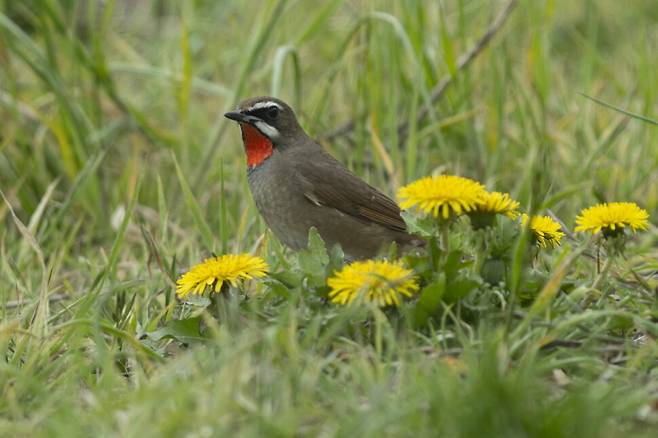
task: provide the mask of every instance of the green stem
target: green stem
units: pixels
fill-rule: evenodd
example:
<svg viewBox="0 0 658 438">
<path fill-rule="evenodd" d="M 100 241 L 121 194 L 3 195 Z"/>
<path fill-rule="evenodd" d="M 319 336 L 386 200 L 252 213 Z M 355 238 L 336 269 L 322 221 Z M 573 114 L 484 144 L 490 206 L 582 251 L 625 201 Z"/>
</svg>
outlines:
<svg viewBox="0 0 658 438">
<path fill-rule="evenodd" d="M 607 258 L 605 263 L 602 269 L 598 272 L 597 276 L 592 284 L 591 289 L 595 290 L 598 289 L 598 288 L 600 284 L 607 275 L 611 267 L 614 257 L 611 256 Z"/>
<path fill-rule="evenodd" d="M 439 226 L 440 226 L 441 240 L 442 246 L 445 253 L 448 254 L 450 250 L 449 237 L 449 227 L 447 222 L 442 221 Z"/>
<path fill-rule="evenodd" d="M 475 274 L 480 275 L 483 267 L 484 263 L 489 255 L 486 246 L 486 237 L 482 234 L 476 231 L 475 240 L 476 238 L 475 251 L 475 257 L 474 270 Z"/>
<path fill-rule="evenodd" d="M 215 318 L 218 322 L 222 320 L 222 306 L 224 305 L 223 301 L 225 301 L 228 297 L 229 292 L 229 288 L 228 283 L 224 282 L 222 285 L 220 292 L 210 292 L 209 298 L 211 302 L 207 309 L 208 313 Z"/>
</svg>

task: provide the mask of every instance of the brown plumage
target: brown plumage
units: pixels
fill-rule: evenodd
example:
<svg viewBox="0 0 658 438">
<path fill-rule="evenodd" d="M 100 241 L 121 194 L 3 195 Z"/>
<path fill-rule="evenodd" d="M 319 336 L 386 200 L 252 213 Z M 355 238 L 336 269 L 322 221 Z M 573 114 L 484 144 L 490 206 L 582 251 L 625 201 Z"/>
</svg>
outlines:
<svg viewBox="0 0 658 438">
<path fill-rule="evenodd" d="M 422 240 L 407 233 L 406 227 L 396 203 L 355 175 L 330 155 L 317 143 L 307 136 L 297 121 L 292 109 L 282 101 L 271 97 L 260 97 L 241 102 L 236 112 L 226 113 L 227 117 L 240 123 L 248 159 L 249 184 L 257 208 L 278 239 L 294 250 L 306 247 L 309 228 L 315 227 L 329 248 L 338 242 L 348 257 L 353 259 L 374 257 L 379 250 L 394 241 L 404 248 L 422 245 Z"/>
</svg>

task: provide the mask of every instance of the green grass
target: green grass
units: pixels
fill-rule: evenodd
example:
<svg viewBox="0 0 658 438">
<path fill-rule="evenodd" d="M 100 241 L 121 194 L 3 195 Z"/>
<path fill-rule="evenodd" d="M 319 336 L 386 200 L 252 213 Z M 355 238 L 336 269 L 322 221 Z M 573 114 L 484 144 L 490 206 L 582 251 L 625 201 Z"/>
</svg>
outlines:
<svg viewBox="0 0 658 438">
<path fill-rule="evenodd" d="M 337 307 L 323 300 L 325 275 L 339 263 L 332 255 L 330 267 L 312 265 L 321 248 L 304 258 L 288 252 L 268 233 L 249 195 L 238 129 L 221 115 L 245 97 L 272 93 L 293 104 L 306 130 L 319 140 L 352 119 L 354 130 L 324 145 L 355 172 L 391 195 L 401 185 L 437 171 L 468 176 L 516 197 L 526 210 L 555 213 L 571 231 L 579 209 L 603 201 L 634 201 L 658 218 L 658 106 L 657 10 L 654 0 L 521 1 L 490 45 L 465 69 L 457 71 L 457 58 L 474 44 L 505 2 L 484 0 L 244 1 L 113 1 L 39 0 L 0 0 L 0 277 L 0 436 L 221 436 L 226 435 L 307 436 L 655 436 L 658 425 L 658 304 L 658 234 L 655 224 L 629 241 L 623 257 L 609 258 L 608 270 L 597 274 L 595 252 L 582 236 L 567 235 L 561 248 L 533 255 L 522 239 L 510 240 L 507 281 L 496 287 L 480 283 L 464 297 L 444 298 L 419 324 L 417 300 L 396 311 Z M 180 271 L 212 254 L 252 251 L 266 258 L 279 278 L 248 285 L 210 307 L 183 305 L 175 299 L 174 283 Z M 421 123 L 415 118 L 440 80 L 452 74 L 453 82 Z M 472 237 L 464 227 L 453 229 L 451 245 L 472 252 Z M 409 123 L 408 136 L 397 132 L 402 122 Z"/>
</svg>

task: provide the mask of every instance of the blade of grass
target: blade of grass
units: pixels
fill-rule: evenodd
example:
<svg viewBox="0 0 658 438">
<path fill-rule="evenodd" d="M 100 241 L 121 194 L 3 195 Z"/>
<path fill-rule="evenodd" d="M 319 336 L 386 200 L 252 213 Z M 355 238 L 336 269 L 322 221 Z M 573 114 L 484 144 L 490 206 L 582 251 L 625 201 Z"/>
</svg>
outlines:
<svg viewBox="0 0 658 438">
<path fill-rule="evenodd" d="M 242 94 L 246 85 L 250 75 L 263 51 L 276 24 L 282 15 L 288 0 L 278 0 L 272 11 L 267 8 L 263 8 L 263 16 L 267 18 L 264 24 L 259 27 L 256 31 L 251 32 L 253 36 L 247 50 L 246 60 L 239 72 L 235 75 L 238 79 L 236 84 L 233 90 L 229 105 L 234 106 Z M 202 150 L 202 158 L 200 168 L 192 185 L 193 187 L 198 188 L 202 182 L 202 177 L 207 174 L 210 165 L 214 162 L 214 158 L 218 148 L 217 147 L 225 131 L 227 124 L 222 111 L 216 116 L 215 121 L 210 130 L 207 141 Z"/>
<path fill-rule="evenodd" d="M 215 252 L 215 241 L 210 227 L 203 217 L 203 213 L 182 171 L 174 154 L 171 154 L 176 171 L 179 183 L 183 191 L 185 202 L 192 216 L 197 227 L 197 230 L 201 235 L 204 247 L 210 252 Z"/>
<path fill-rule="evenodd" d="M 611 104 L 600 99 L 586 94 L 581 92 L 577 92 L 582 96 L 595 102 L 603 106 L 635 119 L 637 119 L 658 126 L 658 121 L 642 115 L 634 113 L 624 109 Z"/>
</svg>

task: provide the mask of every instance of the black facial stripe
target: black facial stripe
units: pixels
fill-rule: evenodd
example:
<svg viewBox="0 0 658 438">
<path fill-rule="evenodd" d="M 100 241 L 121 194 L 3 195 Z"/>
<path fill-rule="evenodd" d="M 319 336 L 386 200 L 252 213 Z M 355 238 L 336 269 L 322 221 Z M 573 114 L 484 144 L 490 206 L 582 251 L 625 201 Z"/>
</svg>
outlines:
<svg viewBox="0 0 658 438">
<path fill-rule="evenodd" d="M 262 120 L 266 120 L 269 118 L 268 113 L 272 108 L 277 108 L 274 106 L 269 106 L 271 107 L 266 107 L 254 109 L 246 112 L 246 114 L 254 116 L 259 118 Z"/>
</svg>

